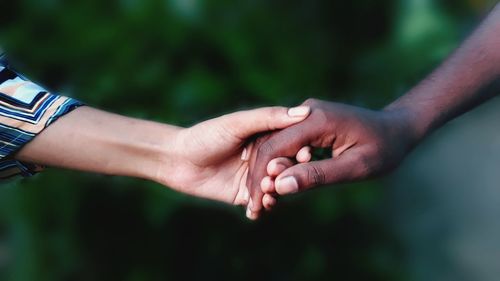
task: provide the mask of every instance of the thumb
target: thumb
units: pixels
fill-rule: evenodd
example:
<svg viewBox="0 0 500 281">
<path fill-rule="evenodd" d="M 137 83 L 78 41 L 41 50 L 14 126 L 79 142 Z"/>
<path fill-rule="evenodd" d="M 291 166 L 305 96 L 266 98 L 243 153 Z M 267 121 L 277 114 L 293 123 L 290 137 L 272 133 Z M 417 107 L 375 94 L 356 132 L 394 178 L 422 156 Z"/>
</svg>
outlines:
<svg viewBox="0 0 500 281">
<path fill-rule="evenodd" d="M 237 112 L 220 117 L 221 124 L 232 135 L 241 139 L 246 139 L 258 133 L 276 130 L 285 128 L 305 120 L 309 115 L 311 111 L 310 107 L 306 106 L 300 106 L 288 109 L 284 107 L 267 107 Z"/>
<path fill-rule="evenodd" d="M 286 195 L 309 189 L 320 185 L 339 183 L 359 179 L 362 177 L 363 169 L 359 166 L 355 156 L 346 156 L 342 156 L 335 158 L 296 165 L 284 171 L 276 178 L 275 185 L 276 192 L 281 195 Z"/>
</svg>

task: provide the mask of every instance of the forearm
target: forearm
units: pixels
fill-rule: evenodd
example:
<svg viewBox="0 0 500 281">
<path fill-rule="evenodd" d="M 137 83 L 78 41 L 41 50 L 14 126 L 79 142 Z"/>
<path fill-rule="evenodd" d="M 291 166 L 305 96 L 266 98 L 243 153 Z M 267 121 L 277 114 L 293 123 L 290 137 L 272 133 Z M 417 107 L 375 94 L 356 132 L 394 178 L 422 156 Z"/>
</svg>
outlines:
<svg viewBox="0 0 500 281">
<path fill-rule="evenodd" d="M 385 110 L 397 113 L 400 118 L 408 120 L 408 124 L 417 141 L 421 139 L 453 118 L 469 110 L 500 91 L 498 87 L 495 91 L 491 91 L 491 87 L 497 87 L 500 77 L 500 5 L 497 6 L 473 34 L 437 69 L 408 93 L 389 105 Z"/>
<path fill-rule="evenodd" d="M 179 128 L 154 122 L 135 119 L 109 113 L 88 107 L 81 107 L 61 118 L 42 132 L 38 136 L 19 151 L 15 157 L 19 160 L 44 165 L 112 175 L 128 176 L 155 180 L 161 163 L 168 154 L 169 143 L 174 137 Z"/>
</svg>

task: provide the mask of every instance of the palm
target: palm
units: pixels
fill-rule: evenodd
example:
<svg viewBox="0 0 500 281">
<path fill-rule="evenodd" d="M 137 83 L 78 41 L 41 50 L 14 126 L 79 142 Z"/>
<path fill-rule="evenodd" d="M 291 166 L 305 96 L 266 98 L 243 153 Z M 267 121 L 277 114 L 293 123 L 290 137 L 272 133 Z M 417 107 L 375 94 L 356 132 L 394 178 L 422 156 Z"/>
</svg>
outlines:
<svg viewBox="0 0 500 281">
<path fill-rule="evenodd" d="M 180 186 L 183 192 L 200 197 L 216 200 L 231 204 L 245 205 L 247 202 L 248 194 L 245 183 L 246 177 L 248 173 L 248 162 L 242 160 L 241 157 L 245 141 L 238 138 L 230 134 L 216 122 L 208 121 L 185 130 L 179 134 L 178 139 L 180 147 L 184 148 L 175 169 L 177 185 Z"/>
<path fill-rule="evenodd" d="M 163 167 L 162 171 L 172 171 L 167 175 L 161 175 L 160 179 L 163 184 L 168 185 L 182 192 L 196 196 L 234 204 L 247 205 L 249 198 L 249 194 L 246 183 L 249 167 L 247 160 L 250 154 L 250 148 L 243 161 L 242 154 L 248 139 L 256 134 L 285 128 L 302 121 L 307 117 L 310 111 L 310 107 L 300 107 L 290 111 L 286 108 L 280 107 L 269 107 L 246 111 L 241 111 L 203 122 L 193 127 L 179 131 L 170 149 L 175 158 Z"/>
</svg>

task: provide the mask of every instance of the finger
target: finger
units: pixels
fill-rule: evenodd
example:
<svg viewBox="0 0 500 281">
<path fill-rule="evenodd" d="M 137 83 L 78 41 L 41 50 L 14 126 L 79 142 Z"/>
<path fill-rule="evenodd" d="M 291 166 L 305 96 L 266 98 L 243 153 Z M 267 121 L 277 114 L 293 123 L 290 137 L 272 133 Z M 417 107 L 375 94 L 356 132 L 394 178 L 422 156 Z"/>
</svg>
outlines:
<svg viewBox="0 0 500 281">
<path fill-rule="evenodd" d="M 312 150 L 310 146 L 306 146 L 302 148 L 301 148 L 297 154 L 296 158 L 297 162 L 302 163 L 306 163 L 310 161 L 312 157 L 311 150 Z"/>
<path fill-rule="evenodd" d="M 272 159 L 279 157 L 295 157 L 299 150 L 310 142 L 309 138 L 309 134 L 305 134 L 308 128 L 307 123 L 304 127 L 304 122 L 287 128 L 273 134 L 266 140 L 260 143 L 256 143 L 256 147 L 253 152 L 249 163 L 250 167 L 250 171 L 247 180 L 247 185 L 249 188 L 250 196 L 254 202 L 252 211 L 258 212 L 262 209 L 262 204 L 259 204 L 262 200 L 263 193 L 260 187 L 261 180 L 267 175 L 267 166 Z"/>
<path fill-rule="evenodd" d="M 241 157 L 241 160 L 246 162 L 249 161 L 250 157 L 251 154 L 253 150 L 254 144 L 255 143 L 251 142 L 243 149 Z"/>
<path fill-rule="evenodd" d="M 265 194 L 263 198 L 263 205 L 265 209 L 269 211 L 276 205 L 277 201 L 274 197 L 268 194 Z"/>
<path fill-rule="evenodd" d="M 276 194 L 285 195 L 308 189 L 326 184 L 342 183 L 343 182 L 362 179 L 366 176 L 366 171 L 365 164 L 359 161 L 355 154 L 345 155 L 338 158 L 323 160 L 300 164 L 294 166 L 286 170 L 276 178 L 275 185 Z"/>
<path fill-rule="evenodd" d="M 274 181 L 273 180 L 271 177 L 268 176 L 264 178 L 261 183 L 261 189 L 263 193 L 272 194 L 270 193 L 275 193 Z"/>
<path fill-rule="evenodd" d="M 249 220 L 250 220 L 254 221 L 258 219 L 258 215 L 259 216 L 257 212 L 253 212 L 249 209 L 247 207 L 246 216 Z"/>
<path fill-rule="evenodd" d="M 302 121 L 307 118 L 311 110 L 309 106 L 300 106 L 288 109 L 284 107 L 267 107 L 244 111 L 237 112 L 220 117 L 214 120 L 222 121 L 222 126 L 233 136 L 244 140 L 256 134 L 263 132 L 272 131 L 285 128 Z"/>
<path fill-rule="evenodd" d="M 281 157 L 271 160 L 267 166 L 267 174 L 270 176 L 275 177 L 282 173 L 283 171 L 292 166 L 295 164 L 291 159 L 284 157 Z"/>
<path fill-rule="evenodd" d="M 234 203 L 236 205 L 247 206 L 249 202 L 249 195 L 248 188 L 244 187 L 246 188 L 240 188 L 235 198 Z"/>
<path fill-rule="evenodd" d="M 249 203 L 246 210 L 246 217 L 251 220 L 257 220 L 259 215 L 259 213 L 257 212 L 253 212 L 251 208 L 252 208 L 253 202 L 251 198 L 249 199 Z"/>
</svg>

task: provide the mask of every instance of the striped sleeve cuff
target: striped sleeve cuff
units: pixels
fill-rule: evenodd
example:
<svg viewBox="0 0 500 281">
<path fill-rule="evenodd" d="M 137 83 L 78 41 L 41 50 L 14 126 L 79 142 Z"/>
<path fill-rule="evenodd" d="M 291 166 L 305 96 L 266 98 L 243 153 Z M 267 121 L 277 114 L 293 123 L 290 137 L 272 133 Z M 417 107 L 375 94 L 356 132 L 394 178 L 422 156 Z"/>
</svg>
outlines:
<svg viewBox="0 0 500 281">
<path fill-rule="evenodd" d="M 14 160 L 12 156 L 25 145 L 32 140 L 42 131 L 53 123 L 60 117 L 68 113 L 83 104 L 76 100 L 66 97 L 49 93 L 41 87 L 12 71 L 5 62 L 0 61 L 0 179 L 10 178 L 17 175 L 27 176 L 31 176 L 40 171 L 42 167 L 28 163 L 24 163 Z"/>
</svg>

